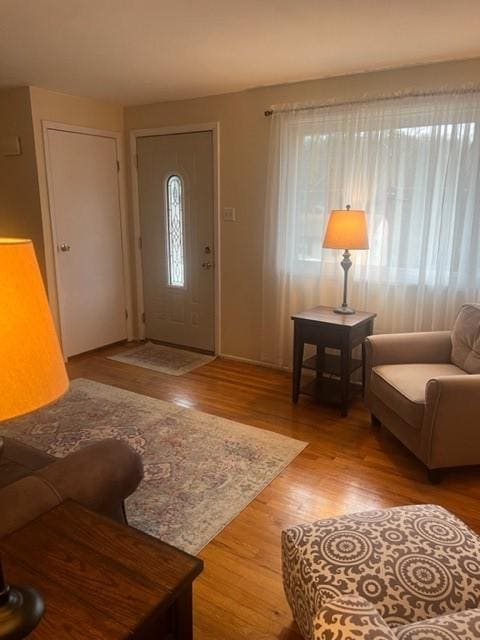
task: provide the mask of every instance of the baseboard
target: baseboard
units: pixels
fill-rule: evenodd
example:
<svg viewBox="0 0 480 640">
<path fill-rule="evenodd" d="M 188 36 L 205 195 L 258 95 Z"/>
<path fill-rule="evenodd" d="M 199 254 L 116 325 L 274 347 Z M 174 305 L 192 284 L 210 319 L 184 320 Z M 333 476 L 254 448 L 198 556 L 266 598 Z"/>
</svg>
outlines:
<svg viewBox="0 0 480 640">
<path fill-rule="evenodd" d="M 290 371 L 291 369 L 287 367 L 283 367 L 278 365 L 257 360 L 224 353 L 218 353 L 217 356 L 230 360 L 235 361 L 251 364 L 268 368 L 277 370 L 286 371 Z"/>
<path fill-rule="evenodd" d="M 214 354 L 225 359 L 264 367 L 276 370 L 285 371 L 292 371 L 291 367 L 284 367 L 270 363 L 265 362 L 253 359 L 230 354 L 219 352 Z M 142 342 L 146 340 L 137 336 L 132 339 L 128 342 Z"/>
</svg>

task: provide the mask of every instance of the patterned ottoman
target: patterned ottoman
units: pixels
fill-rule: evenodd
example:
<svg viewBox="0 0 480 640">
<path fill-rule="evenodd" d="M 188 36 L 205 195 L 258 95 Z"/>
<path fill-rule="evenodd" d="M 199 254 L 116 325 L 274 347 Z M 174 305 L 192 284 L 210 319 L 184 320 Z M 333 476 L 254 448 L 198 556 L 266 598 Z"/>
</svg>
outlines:
<svg viewBox="0 0 480 640">
<path fill-rule="evenodd" d="M 286 596 L 301 632 L 306 640 L 342 638 L 397 638 L 403 640 L 444 640 L 480 638 L 480 611 L 470 611 L 480 606 L 480 538 L 461 521 L 443 508 L 433 505 L 416 505 L 354 514 L 290 528 L 282 532 L 283 579 Z M 346 636 L 336 628 L 344 623 L 365 630 L 365 635 L 352 627 Z M 471 629 L 471 635 L 467 635 L 465 629 Z M 371 631 L 372 623 L 377 632 Z"/>
</svg>

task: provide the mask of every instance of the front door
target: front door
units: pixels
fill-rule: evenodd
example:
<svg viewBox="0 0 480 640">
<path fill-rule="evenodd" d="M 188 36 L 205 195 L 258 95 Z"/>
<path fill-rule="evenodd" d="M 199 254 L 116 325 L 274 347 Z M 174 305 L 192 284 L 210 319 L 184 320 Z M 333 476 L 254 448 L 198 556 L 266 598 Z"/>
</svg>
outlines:
<svg viewBox="0 0 480 640">
<path fill-rule="evenodd" d="M 212 132 L 188 133 L 141 137 L 137 141 L 139 202 L 142 254 L 145 338 L 213 352 L 215 348 L 214 339 L 214 228 L 213 205 L 213 153 Z"/>
<path fill-rule="evenodd" d="M 56 265 L 62 344 L 65 356 L 70 356 L 126 339 L 127 335 L 125 289 L 116 140 L 112 137 L 66 131 L 49 127 L 47 131 L 48 153 L 49 196 L 56 250 Z"/>
</svg>

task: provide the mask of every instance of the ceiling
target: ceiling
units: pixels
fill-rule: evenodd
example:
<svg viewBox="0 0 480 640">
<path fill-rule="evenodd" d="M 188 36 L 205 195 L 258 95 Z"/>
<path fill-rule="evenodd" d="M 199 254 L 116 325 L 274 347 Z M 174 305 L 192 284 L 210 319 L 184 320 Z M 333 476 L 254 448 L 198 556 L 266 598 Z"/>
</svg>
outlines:
<svg viewBox="0 0 480 640">
<path fill-rule="evenodd" d="M 0 0 L 0 86 L 33 85 L 63 92 L 103 99 L 127 105 L 204 96 L 266 85 L 451 59 L 480 57 L 480 0 L 168 0 Z"/>
</svg>

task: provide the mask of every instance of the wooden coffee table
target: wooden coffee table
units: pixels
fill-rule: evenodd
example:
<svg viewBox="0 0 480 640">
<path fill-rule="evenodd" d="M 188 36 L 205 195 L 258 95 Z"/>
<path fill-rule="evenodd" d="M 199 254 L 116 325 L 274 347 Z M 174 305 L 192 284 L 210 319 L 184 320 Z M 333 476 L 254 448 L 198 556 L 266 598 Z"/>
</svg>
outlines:
<svg viewBox="0 0 480 640">
<path fill-rule="evenodd" d="M 137 530 L 117 523 L 90 511 L 72 501 L 67 501 L 0 541 L 0 550 L 7 579 L 10 584 L 28 584 L 36 588 L 43 596 L 46 606 L 45 616 L 28 640 L 112 640 L 127 639 L 150 640 L 154 639 L 185 640 L 192 638 L 192 583 L 202 570 L 203 562 Z"/>
</svg>

